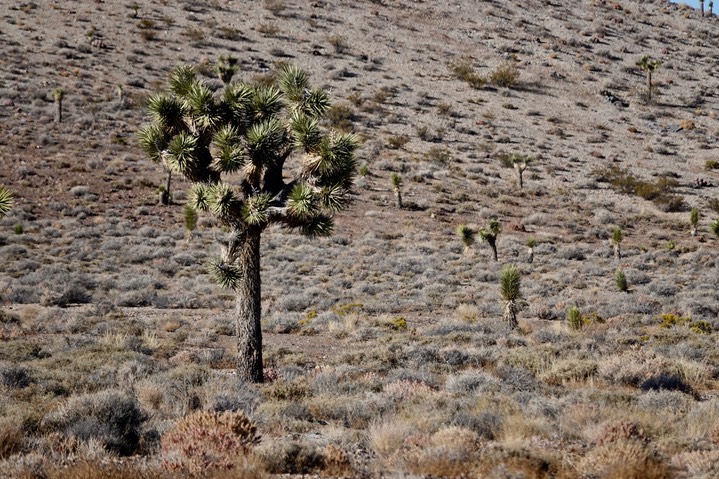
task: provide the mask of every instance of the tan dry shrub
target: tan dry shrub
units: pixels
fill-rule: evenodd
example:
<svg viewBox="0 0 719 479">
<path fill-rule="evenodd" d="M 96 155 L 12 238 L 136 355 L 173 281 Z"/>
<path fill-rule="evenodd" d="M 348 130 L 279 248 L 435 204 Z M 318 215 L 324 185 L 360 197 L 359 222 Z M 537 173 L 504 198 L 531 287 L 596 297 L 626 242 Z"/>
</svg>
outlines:
<svg viewBox="0 0 719 479">
<path fill-rule="evenodd" d="M 197 411 L 179 420 L 175 427 L 161 438 L 163 465 L 167 469 L 198 473 L 211 469 L 235 469 L 238 465 L 238 459 L 242 459 L 260 440 L 255 426 L 243 413 L 226 411 L 222 413 L 205 411 Z"/>
<path fill-rule="evenodd" d="M 457 306 L 456 310 L 457 316 L 463 321 L 470 322 L 475 322 L 479 319 L 480 313 L 478 307 L 474 305 L 465 303 L 462 303 Z"/>
<path fill-rule="evenodd" d="M 6 458 L 18 452 L 22 445 L 25 435 L 22 426 L 22 422 L 15 418 L 2 417 L 0 420 L 0 459 Z"/>
<path fill-rule="evenodd" d="M 144 464 L 135 464 L 131 463 L 121 464 L 107 463 L 107 461 L 96 460 L 94 461 L 85 461 L 64 467 L 56 465 L 49 468 L 42 477 L 49 479 L 135 479 L 139 478 L 146 479 L 166 479 L 168 476 L 163 471 Z M 173 476 L 178 479 L 182 476 Z"/>
<path fill-rule="evenodd" d="M 345 450 L 339 446 L 332 444 L 328 444 L 324 450 L 324 468 L 322 471 L 322 475 L 326 477 L 351 477 L 354 472 L 349 456 Z"/>
<path fill-rule="evenodd" d="M 710 431 L 710 438 L 711 442 L 715 445 L 719 445 L 719 420 L 717 421 L 716 421 L 714 425 Z"/>
<path fill-rule="evenodd" d="M 382 459 L 389 459 L 401 450 L 404 444 L 406 439 L 418 432 L 413 426 L 404 422 L 400 419 L 388 420 L 370 425 L 368 432 L 368 443 L 370 448 Z"/>
<path fill-rule="evenodd" d="M 555 362 L 552 366 L 550 370 L 545 372 L 538 377 L 551 386 L 560 386 L 569 383 L 579 383 L 584 382 L 592 378 L 596 375 L 598 368 L 597 362 L 592 360 L 567 359 Z"/>
<path fill-rule="evenodd" d="M 719 477 L 719 450 L 713 450 L 711 451 L 700 451 L 682 452 L 672 457 L 671 464 L 678 470 L 685 471 L 689 474 L 685 477 L 698 478 L 706 478 Z"/>
<path fill-rule="evenodd" d="M 579 464 L 579 469 L 584 475 L 616 479 L 668 479 L 672 477 L 670 468 L 655 451 L 648 447 L 643 441 L 634 439 L 617 439 L 596 447 L 589 451 Z"/>
<path fill-rule="evenodd" d="M 450 426 L 439 430 L 429 438 L 429 445 L 419 445 L 404 452 L 402 456 L 402 461 L 406 469 L 411 472 L 417 474 L 445 477 L 465 477 L 471 474 L 478 458 L 481 444 L 480 437 L 473 431 L 462 427 Z"/>
<path fill-rule="evenodd" d="M 599 365 L 599 376 L 604 379 L 613 383 L 636 386 L 655 375 L 657 371 L 668 371 L 670 366 L 669 362 L 666 359 L 656 356 L 654 352 L 642 349 L 631 349 L 618 354 L 613 355 L 603 360 Z"/>
<path fill-rule="evenodd" d="M 635 440 L 645 445 L 649 444 L 650 440 L 646 435 L 643 429 L 638 425 L 632 421 L 620 420 L 606 422 L 602 425 L 598 436 L 595 441 L 596 446 L 606 445 L 617 442 L 628 440 Z"/>
<path fill-rule="evenodd" d="M 396 402 L 402 402 L 409 401 L 418 396 L 421 397 L 429 394 L 433 391 L 427 384 L 421 381 L 408 380 L 404 379 L 395 381 L 386 385 L 383 390 L 383 395 L 387 397 L 387 399 Z"/>
</svg>

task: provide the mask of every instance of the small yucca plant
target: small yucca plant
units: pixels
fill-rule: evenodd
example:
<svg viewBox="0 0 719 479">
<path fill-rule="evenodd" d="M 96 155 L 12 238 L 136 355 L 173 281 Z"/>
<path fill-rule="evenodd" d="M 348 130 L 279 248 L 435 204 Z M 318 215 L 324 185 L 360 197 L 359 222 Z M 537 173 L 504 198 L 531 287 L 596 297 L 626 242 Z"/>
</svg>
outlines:
<svg viewBox="0 0 719 479">
<path fill-rule="evenodd" d="M 566 314 L 566 319 L 571 329 L 577 330 L 581 330 L 584 325 L 584 321 L 580 309 L 575 305 L 568 307 Z"/>
<path fill-rule="evenodd" d="M 518 326 L 517 315 L 523 307 L 521 288 L 521 275 L 519 270 L 515 265 L 511 264 L 502 269 L 500 276 L 500 294 L 504 303 L 503 318 L 512 330 Z"/>
<path fill-rule="evenodd" d="M 496 241 L 498 236 L 501 231 L 501 227 L 500 222 L 496 219 L 490 219 L 486 227 L 479 230 L 478 234 L 482 242 L 487 242 L 492 250 L 494 260 L 497 261 L 498 257 L 497 252 Z"/>
<path fill-rule="evenodd" d="M 513 154 L 510 159 L 514 168 L 517 173 L 518 178 L 518 182 L 520 189 L 523 188 L 523 173 L 534 159 L 530 156 L 518 154 Z"/>
<path fill-rule="evenodd" d="M 614 251 L 614 255 L 615 259 L 621 259 L 621 251 L 620 249 L 623 238 L 622 232 L 619 226 L 615 226 L 613 232 L 612 242 Z"/>
<path fill-rule="evenodd" d="M 615 282 L 618 290 L 622 292 L 628 292 L 628 284 L 627 279 L 625 274 L 621 268 L 617 268 L 615 272 Z"/>
<path fill-rule="evenodd" d="M 715 235 L 718 237 L 719 237 L 719 219 L 716 220 L 710 224 L 710 231 Z"/>
<path fill-rule="evenodd" d="M 403 184 L 403 181 L 400 175 L 396 173 L 392 173 L 390 177 L 390 181 L 394 192 L 396 197 L 396 202 L 398 210 L 403 208 L 402 195 L 401 189 Z"/>
<path fill-rule="evenodd" d="M 187 203 L 184 208 L 183 213 L 184 224 L 186 229 L 188 233 L 189 238 L 193 238 L 192 237 L 197 226 L 198 216 L 197 210 Z"/>
<path fill-rule="evenodd" d="M 697 232 L 697 227 L 699 220 L 699 212 L 698 208 L 695 207 L 691 209 L 690 216 L 690 232 L 692 236 L 696 236 Z"/>
<path fill-rule="evenodd" d="M 533 237 L 529 237 L 527 240 L 526 244 L 528 249 L 527 254 L 528 252 L 528 260 L 527 258 L 528 263 L 533 263 L 534 253 L 534 248 L 536 245 L 536 239 Z"/>
<path fill-rule="evenodd" d="M 237 65 L 239 59 L 231 55 L 219 55 L 217 64 L 215 68 L 215 71 L 221 81 L 226 85 L 230 83 L 232 79 L 239 69 Z"/>
<path fill-rule="evenodd" d="M 53 98 L 55 102 L 56 107 L 55 118 L 55 123 L 61 123 L 63 114 L 62 103 L 65 95 L 65 91 L 61 88 L 56 88 L 52 93 Z"/>
<path fill-rule="evenodd" d="M 8 189 L 0 185 L 0 219 L 2 219 L 10 210 L 13 204 L 13 200 L 12 195 Z"/>
<path fill-rule="evenodd" d="M 464 224 L 460 224 L 456 230 L 457 235 L 458 235 L 465 247 L 465 254 L 469 251 L 474 244 L 475 240 L 476 231 L 470 227 Z"/>
</svg>

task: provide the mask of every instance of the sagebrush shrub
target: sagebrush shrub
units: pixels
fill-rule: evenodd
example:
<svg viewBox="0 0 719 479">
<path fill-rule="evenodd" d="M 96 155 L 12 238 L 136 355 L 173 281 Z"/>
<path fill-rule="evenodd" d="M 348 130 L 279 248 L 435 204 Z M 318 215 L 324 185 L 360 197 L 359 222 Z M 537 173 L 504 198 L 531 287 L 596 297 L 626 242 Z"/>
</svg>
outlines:
<svg viewBox="0 0 719 479">
<path fill-rule="evenodd" d="M 246 455 L 260 440 L 255 426 L 242 412 L 231 412 L 197 411 L 183 418 L 168 432 L 161 439 L 163 464 L 166 469 L 197 473 L 201 473 L 209 469 L 232 469 L 237 465 L 238 459 Z"/>
<path fill-rule="evenodd" d="M 46 417 L 44 421 L 46 427 L 61 432 L 67 436 L 75 436 L 84 441 L 88 441 L 92 439 L 98 440 L 110 451 L 124 456 L 134 454 L 138 448 L 141 432 L 141 427 L 147 417 L 140 409 L 136 399 L 121 391 L 108 390 L 97 393 L 75 396 L 52 414 Z"/>
</svg>

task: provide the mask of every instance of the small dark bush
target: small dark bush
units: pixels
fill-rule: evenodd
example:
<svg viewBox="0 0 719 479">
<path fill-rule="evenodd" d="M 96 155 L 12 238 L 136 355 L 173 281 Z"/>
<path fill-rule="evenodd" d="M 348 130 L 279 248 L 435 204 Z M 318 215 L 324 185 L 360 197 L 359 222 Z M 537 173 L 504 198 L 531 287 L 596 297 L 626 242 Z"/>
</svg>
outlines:
<svg viewBox="0 0 719 479">
<path fill-rule="evenodd" d="M 321 452 L 316 447 L 300 442 L 287 442 L 289 443 L 280 444 L 267 451 L 262 455 L 267 471 L 272 474 L 309 474 L 321 469 L 324 467 L 325 459 Z"/>
<path fill-rule="evenodd" d="M 6 365 L 0 365 L 0 380 L 5 387 L 16 389 L 21 389 L 30 385 L 33 381 L 28 369 L 22 365 L 14 364 L 8 364 Z"/>
<path fill-rule="evenodd" d="M 134 398 L 120 391 L 103 391 L 103 392 L 73 397 L 59 410 L 45 419 L 45 425 L 51 429 L 58 430 L 69 436 L 73 435 L 82 440 L 97 439 L 101 441 L 109 451 L 125 456 L 134 454 L 138 448 L 141 427 L 146 418 L 145 414 L 141 411 L 137 402 Z"/>
<path fill-rule="evenodd" d="M 500 434 L 502 426 L 501 416 L 491 411 L 485 411 L 478 415 L 472 414 L 460 409 L 455 413 L 450 422 L 451 425 L 466 428 L 475 432 L 483 438 L 487 440 L 494 440 Z"/>
<path fill-rule="evenodd" d="M 656 375 L 645 380 L 639 387 L 643 390 L 664 390 L 679 391 L 684 393 L 691 394 L 692 392 L 691 386 L 686 383 L 682 378 L 677 375 L 673 374 L 659 373 L 661 374 Z"/>
</svg>

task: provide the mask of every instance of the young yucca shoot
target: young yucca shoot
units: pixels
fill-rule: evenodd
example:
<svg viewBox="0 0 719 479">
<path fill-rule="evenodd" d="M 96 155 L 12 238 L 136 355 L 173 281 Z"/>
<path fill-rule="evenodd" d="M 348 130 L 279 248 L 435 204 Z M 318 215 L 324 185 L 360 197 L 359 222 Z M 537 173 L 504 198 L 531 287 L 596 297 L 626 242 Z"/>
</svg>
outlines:
<svg viewBox="0 0 719 479">
<path fill-rule="evenodd" d="M 503 268 L 500 274 L 500 294 L 504 303 L 503 318 L 512 330 L 518 326 L 517 315 L 522 308 L 521 275 L 519 270 L 515 265 L 511 264 Z"/>
</svg>

